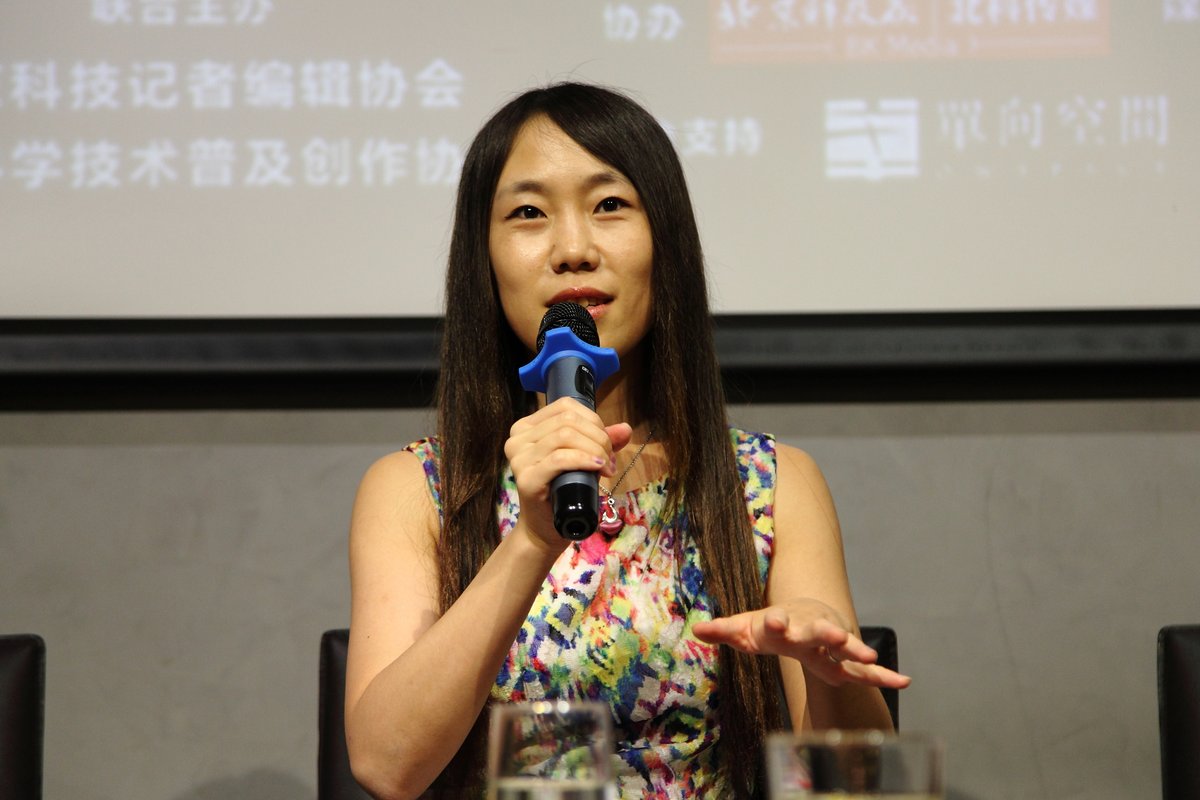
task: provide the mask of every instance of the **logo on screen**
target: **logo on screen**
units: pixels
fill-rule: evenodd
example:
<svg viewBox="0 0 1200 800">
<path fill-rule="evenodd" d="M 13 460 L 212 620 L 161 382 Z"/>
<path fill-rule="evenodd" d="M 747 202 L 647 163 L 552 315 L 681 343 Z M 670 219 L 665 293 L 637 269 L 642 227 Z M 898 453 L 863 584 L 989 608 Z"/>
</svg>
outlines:
<svg viewBox="0 0 1200 800">
<path fill-rule="evenodd" d="M 919 129 L 919 101 L 913 98 L 886 98 L 876 101 L 873 108 L 865 99 L 844 99 L 827 101 L 825 105 L 826 157 L 826 177 L 832 179 L 854 179 L 877 181 L 885 179 L 918 177 L 920 172 Z"/>
</svg>

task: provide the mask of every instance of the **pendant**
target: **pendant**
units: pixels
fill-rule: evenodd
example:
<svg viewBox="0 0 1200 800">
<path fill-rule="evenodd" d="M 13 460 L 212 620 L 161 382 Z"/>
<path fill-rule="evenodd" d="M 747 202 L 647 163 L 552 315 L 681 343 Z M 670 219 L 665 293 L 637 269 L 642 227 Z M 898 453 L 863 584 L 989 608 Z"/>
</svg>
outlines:
<svg viewBox="0 0 1200 800">
<path fill-rule="evenodd" d="M 607 500 L 598 525 L 598 530 L 607 535 L 614 535 L 623 529 L 624 523 L 617 512 L 615 499 L 610 495 Z"/>
</svg>

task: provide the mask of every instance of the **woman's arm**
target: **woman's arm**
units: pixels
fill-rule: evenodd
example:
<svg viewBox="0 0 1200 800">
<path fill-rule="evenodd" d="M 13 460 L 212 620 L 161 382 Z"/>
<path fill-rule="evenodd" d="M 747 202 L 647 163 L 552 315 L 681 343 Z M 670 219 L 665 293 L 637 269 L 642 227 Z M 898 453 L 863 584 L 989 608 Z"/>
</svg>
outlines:
<svg viewBox="0 0 1200 800">
<path fill-rule="evenodd" d="M 876 664 L 877 653 L 861 641 L 849 586 L 837 516 L 826 482 L 816 464 L 803 451 L 781 444 L 777 446 L 777 474 L 774 509 L 774 548 L 764 609 L 696 625 L 694 631 L 701 639 L 728 644 L 748 652 L 780 655 L 784 687 L 794 728 L 891 728 L 891 719 L 878 687 L 904 688 L 911 679 Z"/>
<path fill-rule="evenodd" d="M 552 528 L 547 489 L 552 477 L 567 469 L 589 469 L 611 474 L 612 451 L 628 442 L 628 425 L 604 427 L 597 416 L 569 398 L 540 410 L 515 424 L 505 449 L 516 479 L 522 512 L 516 524 L 451 608 L 439 617 L 436 555 L 438 521 L 422 466 L 411 452 L 384 457 L 367 471 L 356 498 L 350 537 L 352 606 L 346 692 L 346 733 L 355 778 L 377 798 L 414 798 L 430 785 L 461 745 L 485 703 L 498 672 L 548 572 L 567 543 Z"/>
<path fill-rule="evenodd" d="M 461 745 L 483 706 L 500 667 L 558 551 L 516 530 L 500 545 L 456 603 L 439 619 L 437 573 L 434 553 L 438 519 L 427 489 L 422 467 L 412 453 L 398 453 L 378 461 L 365 475 L 355 504 L 350 543 L 352 602 L 346 693 L 346 734 L 354 777 L 377 798 L 417 797 L 437 776 Z"/>
</svg>

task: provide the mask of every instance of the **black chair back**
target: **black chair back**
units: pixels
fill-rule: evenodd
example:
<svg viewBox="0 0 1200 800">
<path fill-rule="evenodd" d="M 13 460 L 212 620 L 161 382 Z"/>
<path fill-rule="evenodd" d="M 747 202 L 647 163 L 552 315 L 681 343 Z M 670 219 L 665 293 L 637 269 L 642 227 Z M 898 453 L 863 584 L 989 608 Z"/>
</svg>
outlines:
<svg viewBox="0 0 1200 800">
<path fill-rule="evenodd" d="M 335 629 L 324 632 L 321 641 L 319 683 L 318 800 L 371 800 L 369 796 L 355 780 L 352 774 L 345 737 L 344 715 L 346 665 L 349 629 Z"/>
<path fill-rule="evenodd" d="M 45 644 L 42 638 L 34 634 L 0 635 L 0 798 L 20 798 L 24 800 L 40 800 L 43 793 L 43 760 L 45 681 Z"/>
<path fill-rule="evenodd" d="M 895 671 L 899 670 L 898 649 L 898 642 L 896 632 L 892 628 L 884 626 L 861 626 L 860 631 L 862 640 L 878 652 L 877 663 Z M 899 689 L 883 688 L 881 692 L 890 713 L 894 728 L 899 731 Z"/>
<path fill-rule="evenodd" d="M 875 649 L 878 655 L 876 663 L 893 670 L 899 669 L 897 636 L 893 628 L 883 626 L 860 626 L 861 639 L 868 645 Z M 881 692 L 892 720 L 893 727 L 899 731 L 899 690 L 884 687 Z M 782 686 L 779 686 L 779 700 L 782 718 L 786 727 L 790 730 L 790 713 L 786 697 Z"/>
<path fill-rule="evenodd" d="M 1159 631 L 1157 652 L 1161 768 L 1164 800 L 1195 800 L 1200 797 L 1200 625 L 1165 626 Z"/>
</svg>

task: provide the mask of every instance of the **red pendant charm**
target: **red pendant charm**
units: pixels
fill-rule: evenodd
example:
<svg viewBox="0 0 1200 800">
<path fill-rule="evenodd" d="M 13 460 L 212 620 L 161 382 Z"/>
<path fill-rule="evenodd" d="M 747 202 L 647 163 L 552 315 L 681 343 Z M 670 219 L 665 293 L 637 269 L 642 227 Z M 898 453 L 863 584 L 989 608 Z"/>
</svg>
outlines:
<svg viewBox="0 0 1200 800">
<path fill-rule="evenodd" d="M 615 500 L 610 495 L 606 501 L 605 507 L 601 515 L 598 526 L 598 530 L 605 534 L 610 536 L 615 534 L 622 530 L 624 523 L 617 512 Z"/>
</svg>

